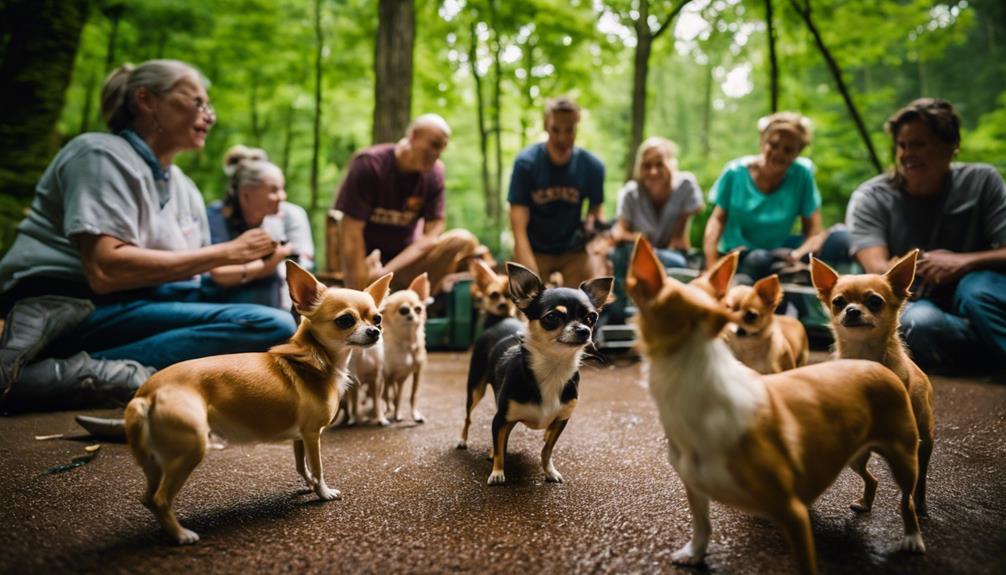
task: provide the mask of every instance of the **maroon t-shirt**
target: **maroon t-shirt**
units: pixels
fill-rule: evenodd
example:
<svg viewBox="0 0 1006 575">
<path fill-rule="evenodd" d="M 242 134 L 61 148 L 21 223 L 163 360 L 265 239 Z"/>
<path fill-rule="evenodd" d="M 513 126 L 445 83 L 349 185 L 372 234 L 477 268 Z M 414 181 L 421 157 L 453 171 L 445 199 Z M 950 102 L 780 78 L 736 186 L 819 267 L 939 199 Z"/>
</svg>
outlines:
<svg viewBox="0 0 1006 575">
<path fill-rule="evenodd" d="M 395 144 L 380 144 L 357 152 L 351 161 L 346 175 L 340 188 L 335 207 L 350 217 L 364 221 L 364 241 L 367 254 L 374 249 L 381 249 L 382 263 L 386 263 L 416 239 L 421 232 L 420 221 L 444 219 L 444 171 L 440 162 L 429 172 L 402 172 L 397 167 L 394 154 Z"/>
</svg>

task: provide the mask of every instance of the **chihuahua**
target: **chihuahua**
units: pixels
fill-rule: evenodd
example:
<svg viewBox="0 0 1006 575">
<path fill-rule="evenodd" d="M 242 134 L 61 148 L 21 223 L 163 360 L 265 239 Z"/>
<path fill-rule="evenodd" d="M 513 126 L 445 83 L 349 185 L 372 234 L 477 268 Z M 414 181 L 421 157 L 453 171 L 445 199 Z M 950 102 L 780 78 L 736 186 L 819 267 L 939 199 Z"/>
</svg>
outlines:
<svg viewBox="0 0 1006 575">
<path fill-rule="evenodd" d="M 933 389 L 929 378 L 909 357 L 899 336 L 899 317 L 901 309 L 910 296 L 910 289 L 914 279 L 918 250 L 914 250 L 896 262 L 885 275 L 849 275 L 840 277 L 834 270 L 819 260 L 813 259 L 811 263 L 812 279 L 820 299 L 831 315 L 836 342 L 835 350 L 838 358 L 872 360 L 883 364 L 897 375 L 908 389 L 920 439 L 918 450 L 919 474 L 915 490 L 915 502 L 920 514 L 926 515 L 925 495 L 927 471 L 934 440 Z M 852 467 L 865 481 L 864 497 L 851 507 L 857 511 L 867 511 L 871 509 L 878 482 L 866 468 L 870 453 L 865 453 Z"/>
<path fill-rule="evenodd" d="M 845 465 L 863 451 L 873 448 L 885 455 L 901 490 L 901 512 L 905 533 L 900 549 L 922 552 L 924 548 L 912 497 L 917 474 L 916 450 L 918 435 L 907 391 L 895 374 L 879 363 L 860 360 L 839 360 L 766 376 L 758 374 L 735 359 L 719 336 L 728 322 L 740 320 L 700 286 L 683 284 L 669 277 L 646 239 L 638 238 L 627 275 L 627 291 L 637 305 L 641 346 L 649 364 L 649 383 L 668 442 L 669 460 L 684 484 L 693 518 L 693 539 L 671 556 L 675 563 L 696 564 L 703 562 L 710 536 L 709 499 L 771 518 L 784 529 L 801 572 L 809 573 L 817 571 L 808 507 L 834 480 Z M 704 283 L 715 292 L 724 293 L 736 268 L 737 258 L 733 253 L 711 271 Z"/>
<path fill-rule="evenodd" d="M 239 442 L 264 442 L 293 440 L 296 470 L 321 500 L 339 499 L 340 491 L 327 487 L 320 458 L 321 433 L 334 417 L 347 382 L 346 372 L 352 350 L 373 345 L 381 336 L 379 306 L 387 291 L 393 274 L 383 276 L 361 292 L 347 289 L 328 289 L 305 270 L 288 259 L 286 269 L 291 298 L 302 319 L 292 339 L 265 352 L 214 356 L 182 362 L 159 371 L 143 384 L 125 410 L 125 424 L 130 450 L 146 476 L 147 488 L 141 499 L 177 544 L 192 544 L 200 539 L 197 534 L 179 525 L 172 507 L 176 494 L 205 455 L 209 430 L 229 440 Z"/>
<path fill-rule="evenodd" d="M 349 375 L 354 385 L 350 385 L 343 397 L 342 416 L 335 423 L 351 426 L 363 419 L 361 415 L 361 404 L 363 399 L 361 395 L 372 400 L 370 412 L 370 421 L 383 426 L 389 425 L 383 401 L 384 397 L 384 380 L 383 369 L 385 361 L 384 341 L 382 337 L 375 345 L 366 348 L 353 350 L 349 365 Z"/>
<path fill-rule="evenodd" d="M 578 289 L 564 288 L 547 289 L 537 274 L 520 265 L 508 261 L 509 293 L 516 306 L 529 320 L 526 336 L 516 333 L 499 342 L 491 351 L 486 376 L 469 394 L 466 428 L 473 408 L 484 393 L 486 383 L 492 386 L 496 398 L 497 410 L 492 423 L 493 468 L 488 480 L 489 485 L 505 483 L 504 462 L 509 435 L 518 422 L 528 427 L 545 430 L 545 443 L 540 460 L 548 482 L 562 482 L 563 478 L 552 463 L 552 451 L 578 401 L 579 364 L 584 350 L 591 342 L 592 330 L 598 318 L 598 312 L 606 302 L 611 290 L 613 277 L 602 277 L 583 282 Z"/>
<path fill-rule="evenodd" d="M 484 329 L 489 329 L 499 322 L 515 316 L 515 307 L 508 295 L 509 280 L 507 275 L 495 273 L 491 267 L 484 261 L 480 259 L 471 259 L 469 265 L 469 270 L 474 279 L 472 286 L 472 293 L 477 305 L 485 313 Z"/>
<path fill-rule="evenodd" d="M 753 286 L 736 286 L 731 289 L 724 300 L 726 307 L 740 316 L 740 323 L 730 325 L 724 333 L 724 338 L 736 358 L 746 365 L 762 374 L 777 373 L 805 365 L 809 357 L 808 335 L 798 319 L 792 317 L 776 315 L 775 311 L 782 299 L 782 291 L 778 276 L 773 274 L 756 282 Z"/>
<path fill-rule="evenodd" d="M 389 404 L 392 408 L 394 421 L 402 421 L 400 411 L 403 401 L 403 392 L 406 380 L 411 376 L 412 384 L 410 401 L 412 420 L 418 423 L 425 422 L 425 417 L 416 409 L 421 372 L 426 362 L 427 355 L 425 342 L 426 302 L 430 294 L 430 284 L 427 273 L 424 272 L 413 280 L 407 289 L 394 292 L 386 298 L 383 306 L 384 356 L 383 378 L 385 383 L 385 394 L 389 399 Z M 379 402 L 375 395 L 374 402 Z"/>
</svg>

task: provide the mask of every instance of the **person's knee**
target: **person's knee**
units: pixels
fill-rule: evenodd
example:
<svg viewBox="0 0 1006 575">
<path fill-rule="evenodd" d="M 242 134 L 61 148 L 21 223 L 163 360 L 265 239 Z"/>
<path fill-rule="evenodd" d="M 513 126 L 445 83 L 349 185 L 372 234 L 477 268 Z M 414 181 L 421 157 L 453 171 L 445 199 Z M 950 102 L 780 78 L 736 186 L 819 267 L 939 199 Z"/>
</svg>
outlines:
<svg viewBox="0 0 1006 575">
<path fill-rule="evenodd" d="M 935 361 L 933 352 L 941 346 L 941 336 L 948 327 L 944 312 L 928 301 L 918 301 L 905 308 L 900 318 L 900 329 L 903 340 L 912 352 L 917 361 L 924 364 L 929 364 Z"/>
<path fill-rule="evenodd" d="M 1003 274 L 992 271 L 979 271 L 970 273 L 963 277 L 958 284 L 955 294 L 956 306 L 961 312 L 969 314 L 997 313 L 1001 316 L 1006 316 L 1006 293 L 1002 293 L 1002 289 L 996 289 L 997 283 L 1000 287 L 1004 282 Z"/>
<path fill-rule="evenodd" d="M 291 313 L 280 309 L 258 305 L 250 305 L 245 320 L 254 327 L 257 335 L 256 339 L 271 344 L 283 342 L 291 338 L 296 331 L 297 325 Z"/>
<path fill-rule="evenodd" d="M 462 258 L 474 253 L 480 244 L 479 240 L 474 234 L 467 230 L 460 228 L 447 231 L 441 234 L 439 242 L 445 248 L 452 253 L 457 254 L 458 258 Z"/>
<path fill-rule="evenodd" d="M 658 258 L 665 267 L 672 268 L 680 268 L 687 267 L 687 259 L 680 253 L 674 250 L 662 249 L 657 251 Z"/>
</svg>

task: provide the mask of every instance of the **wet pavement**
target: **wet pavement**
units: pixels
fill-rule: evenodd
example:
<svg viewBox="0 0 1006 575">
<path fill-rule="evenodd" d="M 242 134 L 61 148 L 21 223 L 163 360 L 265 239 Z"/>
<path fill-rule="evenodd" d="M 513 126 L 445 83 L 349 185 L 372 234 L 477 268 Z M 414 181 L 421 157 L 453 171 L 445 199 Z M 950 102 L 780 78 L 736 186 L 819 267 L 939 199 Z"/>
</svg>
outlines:
<svg viewBox="0 0 1006 575">
<path fill-rule="evenodd" d="M 321 503 L 305 489 L 295 471 L 289 444 L 234 446 L 210 452 L 179 495 L 176 507 L 181 522 L 203 537 L 195 546 L 173 546 L 138 500 L 143 478 L 123 444 L 104 444 L 93 462 L 56 475 L 45 471 L 81 455 L 91 442 L 67 412 L 0 418 L 0 573 L 102 572 L 243 573 L 287 572 L 354 573 L 631 573 L 698 572 L 673 566 L 669 556 L 690 537 L 690 517 L 682 484 L 666 461 L 664 440 L 638 364 L 619 358 L 614 364 L 584 367 L 579 406 L 555 449 L 554 462 L 567 482 L 546 485 L 539 463 L 542 434 L 519 426 L 511 437 L 506 486 L 488 487 L 491 404 L 485 399 L 475 412 L 468 452 L 454 449 L 463 419 L 467 353 L 431 353 L 419 404 L 429 421 L 425 424 L 401 423 L 385 429 L 367 426 L 333 429 L 324 436 L 322 456 L 329 485 L 343 491 L 342 500 Z M 860 479 L 846 470 L 814 506 L 811 520 L 823 573 L 1006 573 L 1006 385 L 987 377 L 957 378 L 935 377 L 937 438 L 929 476 L 929 517 L 921 523 L 928 554 L 910 557 L 893 551 L 901 536 L 897 492 L 885 466 L 876 458 L 870 463 L 881 482 L 875 507 L 868 515 L 855 515 L 847 506 L 862 492 Z M 788 548 L 781 533 L 771 523 L 714 503 L 708 570 L 719 573 L 792 573 Z M 64 438 L 38 442 L 34 436 L 61 433 Z"/>
</svg>

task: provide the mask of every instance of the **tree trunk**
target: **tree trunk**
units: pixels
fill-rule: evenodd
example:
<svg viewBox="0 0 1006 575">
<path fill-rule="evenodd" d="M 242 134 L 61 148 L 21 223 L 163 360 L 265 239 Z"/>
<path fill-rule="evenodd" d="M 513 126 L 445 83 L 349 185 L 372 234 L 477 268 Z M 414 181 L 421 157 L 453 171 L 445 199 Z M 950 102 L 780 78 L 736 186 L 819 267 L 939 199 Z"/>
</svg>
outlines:
<svg viewBox="0 0 1006 575">
<path fill-rule="evenodd" d="M 502 153 L 501 86 L 502 70 L 500 54 L 501 50 L 501 43 L 498 28 L 496 4 L 496 0 L 490 0 L 490 19 L 494 37 L 493 52 L 493 63 L 494 69 L 493 82 L 493 113 L 495 144 L 495 180 L 491 198 L 492 204 L 490 216 L 493 226 L 494 234 L 498 234 L 501 228 L 501 202 L 500 193 L 502 185 Z"/>
<path fill-rule="evenodd" d="M 258 105 L 259 75 L 256 70 L 251 70 L 251 85 L 249 93 L 250 116 L 252 139 L 253 146 L 260 146 L 262 130 L 260 123 Z"/>
<path fill-rule="evenodd" d="M 814 38 L 816 44 L 826 62 L 860 135 L 866 146 L 877 173 L 883 172 L 883 167 L 876 153 L 873 143 L 845 82 L 840 67 L 824 43 L 819 31 L 813 21 L 810 0 L 805 0 L 805 4 L 801 6 L 797 0 L 790 0 L 791 4 L 800 15 Z"/>
<path fill-rule="evenodd" d="M 293 128 L 294 114 L 295 109 L 292 102 L 286 110 L 284 143 L 283 147 L 281 168 L 284 174 L 289 174 L 289 164 L 292 146 L 294 130 Z"/>
<path fill-rule="evenodd" d="M 706 66 L 706 79 L 704 91 L 704 98 L 702 130 L 701 147 L 701 155 L 704 162 L 708 160 L 711 150 L 711 143 L 712 137 L 711 133 L 712 113 L 712 92 L 714 76 L 713 72 L 714 68 L 714 64 L 710 56 Z"/>
<path fill-rule="evenodd" d="M 312 214 L 317 210 L 319 194 L 318 187 L 318 176 L 319 172 L 322 104 L 322 82 L 323 76 L 322 71 L 323 39 L 321 21 L 321 0 L 315 0 L 315 38 L 316 42 L 315 65 L 315 111 L 313 129 L 312 157 L 310 179 L 310 210 Z"/>
<path fill-rule="evenodd" d="M 85 87 L 85 96 L 84 107 L 82 112 L 79 133 L 85 133 L 90 131 L 90 121 L 93 110 L 93 104 L 94 98 L 92 95 L 96 90 L 98 74 L 92 70 Z"/>
<path fill-rule="evenodd" d="M 414 0 L 379 0 L 379 22 L 375 47 L 375 106 L 372 138 L 375 143 L 396 141 L 403 136 L 411 118 L 411 95 L 413 75 L 413 57 L 415 34 L 415 13 Z"/>
<path fill-rule="evenodd" d="M 70 82 L 82 30 L 87 20 L 89 0 L 17 0 L 7 4 L 5 18 L 9 34 L 0 69 L 0 84 L 4 90 L 4 104 L 0 109 L 0 251 L 6 250 L 14 236 L 14 226 L 23 216 L 23 210 L 32 197 L 34 186 L 61 143 L 54 131 L 63 107 L 66 90 Z"/>
<path fill-rule="evenodd" d="M 118 33 L 121 18 L 125 10 L 125 4 L 113 4 L 106 7 L 103 11 L 105 16 L 110 20 L 112 27 L 109 35 L 106 53 L 105 71 L 110 72 L 116 65 L 116 52 Z"/>
<path fill-rule="evenodd" d="M 470 40 L 468 59 L 471 73 L 475 83 L 475 90 L 478 125 L 479 142 L 481 157 L 481 172 L 485 211 L 488 217 L 492 217 L 493 202 L 491 198 L 494 194 L 490 177 L 488 153 L 488 133 L 485 120 L 486 112 L 483 98 L 482 79 L 478 72 L 477 60 L 478 44 L 478 38 L 476 28 L 476 23 L 473 19 L 470 25 Z"/>
<path fill-rule="evenodd" d="M 779 89 L 779 76 L 778 63 L 776 51 L 776 34 L 774 26 L 774 12 L 772 0 L 765 0 L 766 12 L 767 37 L 769 52 L 770 84 L 770 110 L 772 114 L 778 111 Z"/>
<path fill-rule="evenodd" d="M 520 117 L 520 133 L 519 146 L 522 151 L 527 146 L 528 136 L 528 132 L 530 128 L 529 116 L 532 112 L 534 105 L 534 98 L 531 91 L 532 85 L 532 71 L 534 63 L 534 48 L 533 37 L 529 37 L 527 43 L 524 48 L 524 67 L 526 74 L 522 92 L 522 107 Z"/>
</svg>

